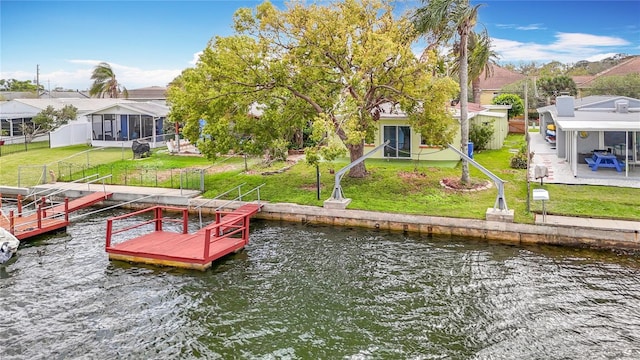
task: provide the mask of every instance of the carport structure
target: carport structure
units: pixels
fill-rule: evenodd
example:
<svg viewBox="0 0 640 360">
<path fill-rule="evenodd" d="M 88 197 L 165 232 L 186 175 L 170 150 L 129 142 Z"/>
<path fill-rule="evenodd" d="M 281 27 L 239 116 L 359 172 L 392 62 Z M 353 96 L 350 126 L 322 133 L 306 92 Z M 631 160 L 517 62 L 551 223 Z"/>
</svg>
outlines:
<svg viewBox="0 0 640 360">
<path fill-rule="evenodd" d="M 635 176 L 629 171 L 640 165 L 640 100 L 621 96 L 591 96 L 576 100 L 571 96 L 558 96 L 555 105 L 539 108 L 541 131 L 541 136 L 545 136 L 545 130 L 552 124 L 555 132 L 555 147 L 557 157 L 566 160 L 569 164 L 574 176 L 578 176 L 579 166 L 586 165 L 585 158 L 591 157 L 594 151 L 600 151 L 613 154 L 625 164 L 624 171 L 619 174 L 614 171 L 609 175 L 626 177 Z"/>
</svg>

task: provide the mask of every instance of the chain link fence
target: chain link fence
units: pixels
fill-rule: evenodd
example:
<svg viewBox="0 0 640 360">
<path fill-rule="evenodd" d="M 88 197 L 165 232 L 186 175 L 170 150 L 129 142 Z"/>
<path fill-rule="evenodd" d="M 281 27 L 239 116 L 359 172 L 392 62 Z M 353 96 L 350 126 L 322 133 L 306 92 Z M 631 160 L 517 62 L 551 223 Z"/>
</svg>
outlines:
<svg viewBox="0 0 640 360">
<path fill-rule="evenodd" d="M 115 166 L 111 164 L 88 165 L 63 162 L 57 162 L 57 168 L 58 180 L 68 182 L 75 181 L 93 175 L 100 177 L 111 175 L 107 183 L 121 185 L 154 187 L 184 189 L 205 191 L 205 175 L 216 172 L 215 167 L 197 168 L 169 169 L 151 166 Z"/>
<path fill-rule="evenodd" d="M 236 169 L 247 169 L 248 165 L 247 158 L 243 163 L 221 164 L 224 160 L 205 167 L 198 167 L 169 169 L 157 166 L 136 164 L 132 165 L 124 165 L 120 163 L 112 163 L 113 158 L 106 163 L 101 163 L 99 148 L 94 148 L 47 165 L 26 165 L 18 167 L 18 187 L 30 187 L 49 182 L 71 182 L 95 176 L 102 178 L 108 176 L 106 184 L 196 190 L 205 192 L 205 180 L 209 174 Z M 248 161 L 252 164 L 260 160 L 256 158 Z"/>
<path fill-rule="evenodd" d="M 30 143 L 24 142 L 10 143 L 5 140 L 0 140 L 0 157 L 20 152 L 26 152 L 30 150 L 38 149 L 49 148 L 50 144 L 48 140 L 46 141 L 35 141 Z"/>
</svg>

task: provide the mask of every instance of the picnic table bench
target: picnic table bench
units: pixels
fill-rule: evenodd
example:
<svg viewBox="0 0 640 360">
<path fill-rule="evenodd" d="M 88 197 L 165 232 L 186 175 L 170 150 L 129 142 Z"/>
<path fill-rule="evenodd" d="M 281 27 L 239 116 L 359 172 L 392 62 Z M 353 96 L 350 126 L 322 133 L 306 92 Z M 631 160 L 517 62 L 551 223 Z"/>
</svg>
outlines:
<svg viewBox="0 0 640 360">
<path fill-rule="evenodd" d="M 591 169 L 592 171 L 596 171 L 600 168 L 615 168 L 617 172 L 622 172 L 622 170 L 625 165 L 624 161 L 618 160 L 616 156 L 612 154 L 605 153 L 599 152 L 594 152 L 592 158 L 585 158 L 585 161 Z"/>
</svg>

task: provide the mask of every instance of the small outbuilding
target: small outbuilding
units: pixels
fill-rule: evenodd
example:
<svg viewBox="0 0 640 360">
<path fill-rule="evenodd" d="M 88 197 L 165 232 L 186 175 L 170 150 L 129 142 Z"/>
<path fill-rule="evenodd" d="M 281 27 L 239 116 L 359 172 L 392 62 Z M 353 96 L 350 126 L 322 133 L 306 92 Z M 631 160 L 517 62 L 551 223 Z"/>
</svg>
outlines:
<svg viewBox="0 0 640 360">
<path fill-rule="evenodd" d="M 571 96 L 560 96 L 556 98 L 556 104 L 537 109 L 540 117 L 541 130 L 540 136 L 544 137 L 555 150 L 558 158 L 565 159 L 570 165 L 574 175 L 578 175 L 578 165 L 587 165 L 588 160 L 595 152 L 613 154 L 619 163 L 624 165 L 624 177 L 630 177 L 630 170 L 640 165 L 640 100 L 622 96 L 593 96 L 577 99 Z"/>
</svg>

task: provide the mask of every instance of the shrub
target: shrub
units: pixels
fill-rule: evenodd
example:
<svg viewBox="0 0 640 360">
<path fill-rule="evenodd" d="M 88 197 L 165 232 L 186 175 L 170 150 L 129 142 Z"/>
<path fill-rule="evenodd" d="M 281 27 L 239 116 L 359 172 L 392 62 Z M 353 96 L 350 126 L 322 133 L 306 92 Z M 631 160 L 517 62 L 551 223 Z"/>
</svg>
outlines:
<svg viewBox="0 0 640 360">
<path fill-rule="evenodd" d="M 510 167 L 516 169 L 527 169 L 527 162 L 526 155 L 520 152 L 516 153 L 511 159 L 510 163 Z"/>
<path fill-rule="evenodd" d="M 510 163 L 510 167 L 516 169 L 527 169 L 528 162 L 526 152 L 527 154 L 527 145 L 526 143 L 521 146 L 521 147 L 518 152 L 511 158 Z M 529 160 L 533 159 L 534 153 L 535 152 L 531 152 L 530 154 L 529 152 Z"/>
<path fill-rule="evenodd" d="M 469 131 L 469 137 L 470 141 L 474 143 L 474 150 L 485 150 L 487 147 L 487 145 L 493 136 L 495 131 L 492 126 L 485 125 L 471 124 Z"/>
</svg>

